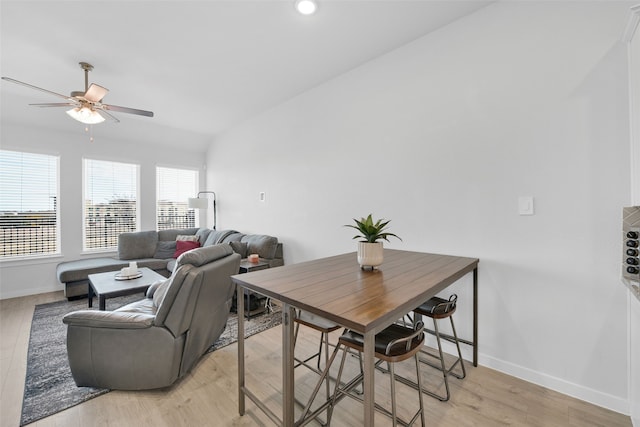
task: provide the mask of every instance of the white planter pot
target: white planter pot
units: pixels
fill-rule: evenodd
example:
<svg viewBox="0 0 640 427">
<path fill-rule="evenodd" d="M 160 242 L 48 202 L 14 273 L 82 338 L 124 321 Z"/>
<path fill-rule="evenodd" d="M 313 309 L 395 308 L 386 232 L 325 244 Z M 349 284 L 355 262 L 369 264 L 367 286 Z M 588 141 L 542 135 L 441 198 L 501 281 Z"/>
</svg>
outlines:
<svg viewBox="0 0 640 427">
<path fill-rule="evenodd" d="M 363 268 L 369 267 L 374 268 L 382 264 L 383 260 L 383 246 L 382 242 L 368 243 L 370 242 L 358 242 L 357 258 L 359 265 Z"/>
</svg>

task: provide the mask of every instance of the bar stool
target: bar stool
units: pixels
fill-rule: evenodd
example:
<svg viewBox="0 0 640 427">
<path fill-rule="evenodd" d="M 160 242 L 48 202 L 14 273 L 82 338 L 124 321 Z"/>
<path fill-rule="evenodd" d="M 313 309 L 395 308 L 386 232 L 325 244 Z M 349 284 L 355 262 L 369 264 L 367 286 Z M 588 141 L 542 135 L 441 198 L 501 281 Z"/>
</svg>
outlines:
<svg viewBox="0 0 640 427">
<path fill-rule="evenodd" d="M 311 397 L 305 406 L 300 421 L 307 420 L 303 425 L 311 419 L 315 418 L 316 414 L 309 415 L 311 405 L 323 381 L 326 381 L 326 401 L 330 401 L 331 393 L 329 379 L 327 375 L 321 370 L 321 361 L 324 346 L 325 362 L 325 369 L 327 372 L 330 365 L 329 356 L 329 333 L 339 329 L 339 325 L 321 317 L 305 311 L 298 310 L 294 319 L 296 326 L 294 337 L 294 350 L 297 339 L 300 325 L 303 325 L 321 333 L 319 346 L 317 352 L 303 360 L 295 356 L 295 349 L 294 352 L 294 369 L 300 366 L 304 366 L 314 372 L 321 376 L 321 377 Z M 308 362 L 315 358 L 317 358 L 317 367 L 311 366 Z"/>
<path fill-rule="evenodd" d="M 325 354 L 325 365 L 328 361 L 329 357 L 329 344 L 328 337 L 329 333 L 341 328 L 338 324 L 308 312 L 299 310 L 294 321 L 296 324 L 296 328 L 294 336 L 294 348 L 296 343 L 300 325 L 304 325 L 321 333 L 320 341 L 318 351 L 304 360 L 300 360 L 294 356 L 294 360 L 298 363 L 293 368 L 303 365 L 321 375 L 321 370 L 320 365 L 322 352 L 324 346 Z M 316 357 L 318 358 L 317 365 L 317 370 L 307 364 L 308 362 Z"/>
<path fill-rule="evenodd" d="M 392 418 L 394 427 L 399 423 L 404 426 L 411 426 L 420 417 L 422 426 L 426 426 L 421 388 L 421 378 L 418 354 L 424 342 L 423 322 L 418 322 L 413 329 L 407 328 L 397 324 L 392 324 L 375 336 L 375 356 L 378 360 L 376 366 L 383 362 L 387 362 L 391 385 L 391 412 L 376 403 L 374 408 Z M 408 423 L 396 416 L 396 404 L 395 387 L 396 377 L 393 364 L 406 360 L 413 356 L 415 360 L 419 402 L 419 409 Z M 339 395 L 344 395 L 363 402 L 363 398 L 349 392 L 364 380 L 364 376 L 362 372 L 342 387 L 340 380 L 343 372 L 347 351 L 344 351 L 336 382 L 336 386 L 331 405 L 328 410 L 328 425 L 330 422 L 333 410 Z M 346 329 L 340 338 L 331 359 L 331 363 L 341 345 L 355 350 L 361 355 L 364 349 L 364 336 Z"/>
<path fill-rule="evenodd" d="M 457 294 L 452 294 L 448 300 L 438 297 L 433 297 L 414 310 L 414 313 L 424 316 L 429 317 L 433 319 L 434 331 L 425 328 L 425 332 L 435 335 L 437 341 L 439 356 L 421 350 L 421 353 L 439 360 L 441 364 L 437 365 L 421 358 L 421 362 L 437 369 L 443 373 L 446 395 L 443 396 L 428 390 L 422 389 L 423 392 L 442 401 L 448 401 L 450 397 L 450 393 L 448 381 L 448 375 L 461 379 L 465 378 L 466 372 L 453 319 L 453 314 L 456 310 Z M 457 360 L 448 368 L 446 367 L 442 349 L 441 338 L 455 344 L 457 348 L 458 356 Z M 453 336 L 439 333 L 437 320 L 449 318 L 452 328 Z M 459 362 L 462 374 L 456 374 L 453 370 Z"/>
</svg>

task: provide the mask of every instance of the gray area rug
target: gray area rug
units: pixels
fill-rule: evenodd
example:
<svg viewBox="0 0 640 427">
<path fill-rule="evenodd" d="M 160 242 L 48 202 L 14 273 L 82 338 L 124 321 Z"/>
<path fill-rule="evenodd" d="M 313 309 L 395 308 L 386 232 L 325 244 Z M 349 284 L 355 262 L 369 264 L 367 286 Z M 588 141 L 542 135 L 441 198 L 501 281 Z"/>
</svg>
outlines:
<svg viewBox="0 0 640 427">
<path fill-rule="evenodd" d="M 73 311 L 87 309 L 87 299 L 72 301 L 60 301 L 46 304 L 36 305 L 32 322 L 27 359 L 26 379 L 20 426 L 29 424 L 108 392 L 110 390 L 96 388 L 75 386 L 68 363 L 66 348 L 66 326 L 61 322 L 64 315 Z M 247 337 L 281 324 L 281 314 L 277 312 L 256 316 L 245 322 L 246 337 Z M 206 353 L 210 352 L 236 342 L 237 334 L 237 315 L 231 312 L 225 331 Z M 107 310 L 111 310 L 142 298 L 142 294 L 116 298 L 107 300 Z"/>
</svg>

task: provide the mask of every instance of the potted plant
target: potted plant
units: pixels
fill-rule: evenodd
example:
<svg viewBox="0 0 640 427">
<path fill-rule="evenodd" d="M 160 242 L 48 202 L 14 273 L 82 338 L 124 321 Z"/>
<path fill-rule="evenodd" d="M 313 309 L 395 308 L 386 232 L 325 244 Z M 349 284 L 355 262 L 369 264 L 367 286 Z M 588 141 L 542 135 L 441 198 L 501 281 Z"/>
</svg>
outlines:
<svg viewBox="0 0 640 427">
<path fill-rule="evenodd" d="M 398 236 L 385 230 L 390 221 L 380 219 L 374 222 L 371 213 L 365 218 L 358 220 L 354 218 L 355 225 L 350 224 L 345 226 L 358 230 L 359 234 L 355 235 L 352 239 L 365 239 L 359 241 L 357 255 L 359 264 L 362 268 L 371 267 L 372 269 L 382 264 L 383 260 L 383 244 L 380 240 L 384 240 L 389 241 L 388 237 L 395 237 L 402 241 Z"/>
</svg>

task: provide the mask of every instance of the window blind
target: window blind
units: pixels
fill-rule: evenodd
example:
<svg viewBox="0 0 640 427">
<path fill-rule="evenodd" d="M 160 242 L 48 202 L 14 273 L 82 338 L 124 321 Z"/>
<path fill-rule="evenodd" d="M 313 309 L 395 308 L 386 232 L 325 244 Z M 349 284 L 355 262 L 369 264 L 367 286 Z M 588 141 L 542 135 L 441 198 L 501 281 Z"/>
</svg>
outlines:
<svg viewBox="0 0 640 427">
<path fill-rule="evenodd" d="M 138 210 L 138 185 L 139 165 L 90 159 L 84 159 L 84 250 L 107 249 L 117 248 L 117 238 L 120 233 L 137 231 L 139 222 Z"/>
<path fill-rule="evenodd" d="M 56 156 L 4 150 L 0 150 L 0 258 L 6 259 L 15 257 L 52 255 L 60 253 L 59 247 L 58 192 L 59 158 Z"/>
<path fill-rule="evenodd" d="M 193 210 L 188 208 L 188 198 L 195 197 L 198 191 L 198 171 L 194 170 L 163 167 L 156 167 L 157 201 L 157 229 L 161 230 L 173 228 L 184 228 L 195 227 L 195 214 Z"/>
</svg>

